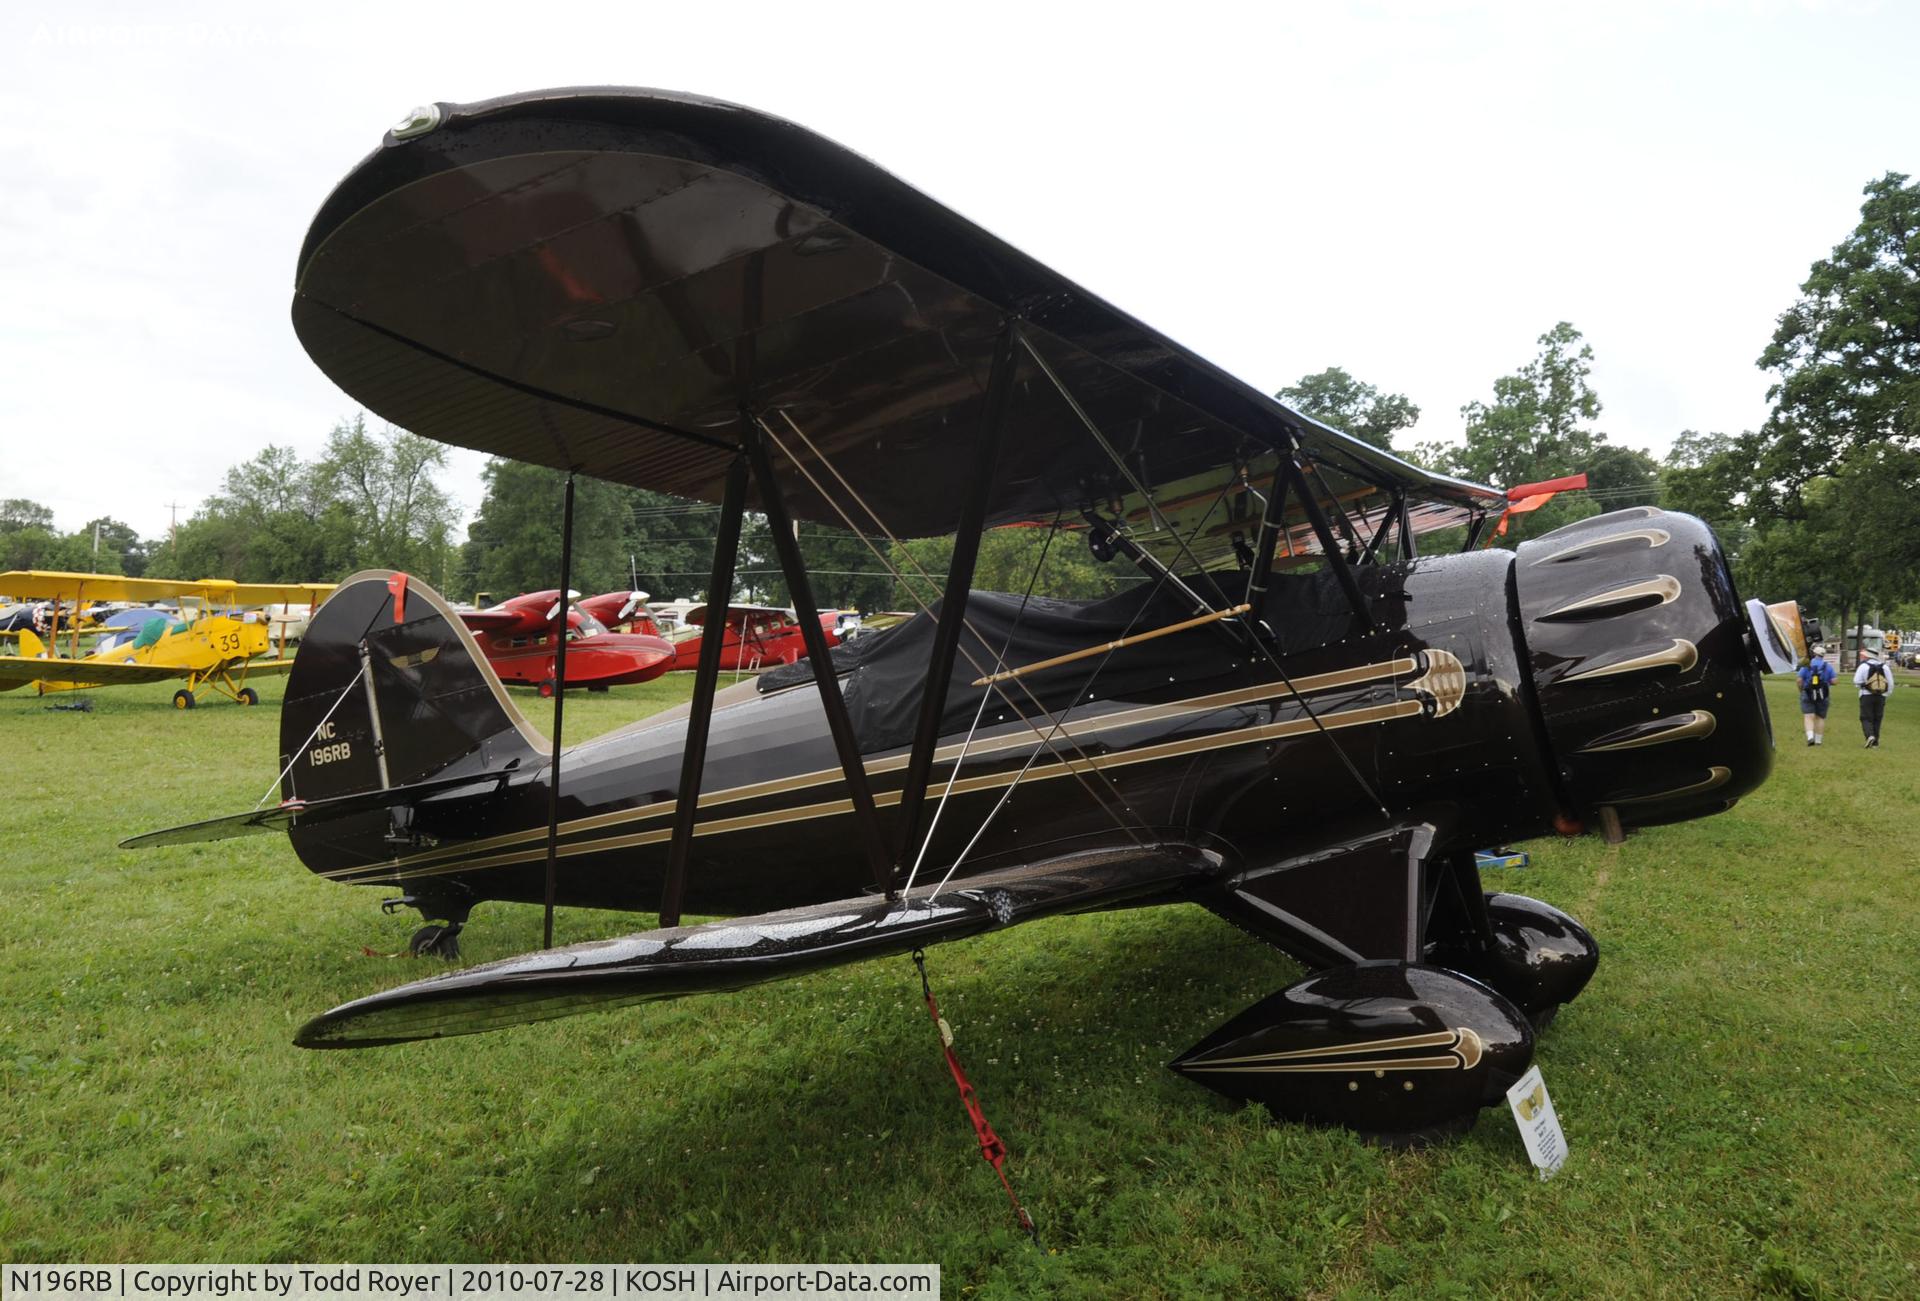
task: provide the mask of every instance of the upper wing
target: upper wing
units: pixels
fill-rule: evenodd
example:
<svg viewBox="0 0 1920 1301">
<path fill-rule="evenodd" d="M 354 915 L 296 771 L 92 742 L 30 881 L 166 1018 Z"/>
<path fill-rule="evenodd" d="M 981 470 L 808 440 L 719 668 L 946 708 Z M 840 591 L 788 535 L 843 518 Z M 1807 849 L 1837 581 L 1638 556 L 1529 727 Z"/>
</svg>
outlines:
<svg viewBox="0 0 1920 1301">
<path fill-rule="evenodd" d="M 195 582 L 165 579 L 129 578 L 117 575 L 54 571 L 10 571 L 0 574 L 0 593 L 23 600 L 74 599 L 151 602 L 207 592 L 211 589 L 222 593 L 233 585 L 204 580 Z"/>
<path fill-rule="evenodd" d="M 1415 532 L 1503 508 L 1501 493 L 1427 472 L 1300 416 L 842 147 L 789 122 L 720 102 L 658 91 L 549 91 L 434 109 L 428 129 L 385 141 L 336 188 L 313 222 L 300 257 L 292 318 L 305 348 L 342 388 L 394 423 L 445 442 L 715 502 L 740 441 L 743 403 L 765 418 L 781 443 L 782 492 L 796 517 L 841 526 L 834 502 L 871 505 L 896 536 L 951 532 L 973 471 L 992 354 L 1009 318 L 1129 468 L 1122 472 L 1032 358 L 1022 356 L 987 523 L 1049 518 L 1110 500 L 1145 519 L 1132 478 L 1161 498 L 1193 497 L 1195 514 L 1225 491 L 1240 519 L 1198 548 L 1205 565 L 1228 563 L 1265 464 L 1294 447 L 1318 470 L 1315 490 L 1355 514 L 1383 513 L 1404 494 Z"/>
<path fill-rule="evenodd" d="M 36 658 L 4 655 L 0 660 L 0 680 L 20 683 L 40 681 L 110 685 L 143 683 L 185 677 L 191 670 L 187 667 L 82 659 Z"/>
<path fill-rule="evenodd" d="M 1065 855 L 969 878 L 942 890 L 926 885 L 896 902 L 869 896 L 718 923 L 679 927 L 539 952 L 425 980 L 352 1002 L 312 1020 L 298 1032 L 295 1043 L 312 1048 L 370 1047 L 410 1040 L 469 1034 L 610 1007 L 697 993 L 726 991 L 829 966 L 893 954 L 1042 916 L 1170 895 L 1227 870 L 1222 852 L 1185 842 L 1104 848 Z"/>
<path fill-rule="evenodd" d="M 789 613 L 785 608 L 761 605 L 734 604 L 727 607 L 725 614 L 725 622 L 730 625 L 737 625 L 744 622 L 747 616 L 754 614 L 778 614 L 785 615 Z M 709 607 L 695 604 L 686 611 L 683 620 L 687 625 L 705 625 Z"/>
</svg>

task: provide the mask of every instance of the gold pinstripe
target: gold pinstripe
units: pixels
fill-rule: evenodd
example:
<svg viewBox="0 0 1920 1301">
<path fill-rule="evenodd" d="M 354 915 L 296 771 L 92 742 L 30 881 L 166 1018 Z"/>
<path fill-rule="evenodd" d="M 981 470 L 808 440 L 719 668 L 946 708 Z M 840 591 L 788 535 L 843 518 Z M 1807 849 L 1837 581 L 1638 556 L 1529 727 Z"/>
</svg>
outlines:
<svg viewBox="0 0 1920 1301">
<path fill-rule="evenodd" d="M 1076 739 L 1101 732 L 1243 705 L 1288 698 L 1293 694 L 1277 684 L 1263 685 L 1119 712 L 1063 726 L 1062 733 Z M 546 828 L 533 828 L 432 850 L 390 863 L 324 871 L 317 875 L 337 879 L 395 868 L 419 875 L 414 870 L 451 859 L 462 858 L 461 870 L 473 865 L 464 857 L 546 839 Z M 1390 679 L 1418 669 L 1417 658 L 1403 657 L 1389 661 L 1298 678 L 1293 685 L 1301 695 Z M 703 794 L 697 804 L 702 809 L 829 784 L 843 777 L 838 767 Z M 596 814 L 561 823 L 558 832 L 561 837 L 666 815 L 676 806 L 670 799 L 633 808 Z M 1023 749 L 1035 743 L 1029 732 L 975 743 L 968 752 L 975 757 Z M 865 763 L 869 777 L 905 769 L 910 756 L 900 755 Z M 1123 755 L 1097 760 L 1068 760 L 1083 770 L 1122 766 Z M 935 762 L 952 762 L 964 748 L 956 743 L 936 749 Z M 874 793 L 878 806 L 898 803 L 898 794 Z M 969 788 L 968 780 L 956 784 L 956 793 Z M 696 824 L 696 836 L 712 824 Z M 504 861 L 527 861 L 523 856 Z"/>
<path fill-rule="evenodd" d="M 1231 732 L 1141 747 L 1104 758 L 1098 766 L 1103 770 L 1299 735 L 1316 729 L 1313 719 L 1302 718 Z M 499 867 L 543 859 L 547 852 L 543 846 L 518 852 L 415 867 L 407 861 L 334 870 L 317 874 L 348 883 L 398 880 Z M 696 822 L 693 834 L 697 837 L 850 813 L 850 800 L 835 800 L 736 817 Z M 1320 716 L 1319 725 L 1330 731 L 1419 714 L 1427 708 L 1422 701 L 1404 700 Z M 557 857 L 568 857 L 664 842 L 672 837 L 670 827 L 558 845 Z M 1029 770 L 1023 779 L 1017 772 L 986 774 L 954 782 L 955 794 L 1002 788 L 1020 781 L 1034 782 L 1068 775 L 1069 763 L 1055 762 Z M 874 793 L 877 808 L 899 804 L 900 791 Z"/>
</svg>

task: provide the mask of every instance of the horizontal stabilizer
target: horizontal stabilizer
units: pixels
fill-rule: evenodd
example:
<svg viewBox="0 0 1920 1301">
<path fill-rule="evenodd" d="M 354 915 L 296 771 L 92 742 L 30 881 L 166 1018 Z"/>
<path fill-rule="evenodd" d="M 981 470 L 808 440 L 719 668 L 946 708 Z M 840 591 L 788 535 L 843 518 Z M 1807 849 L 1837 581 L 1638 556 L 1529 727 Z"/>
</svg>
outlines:
<svg viewBox="0 0 1920 1301">
<path fill-rule="evenodd" d="M 1092 909 L 1167 893 L 1229 870 L 1227 856 L 1218 850 L 1183 842 L 1119 846 L 1083 851 L 969 877 L 942 890 L 925 885 L 894 901 L 860 897 L 709 924 L 669 928 L 529 954 L 413 983 L 343 1005 L 305 1024 L 294 1042 L 308 1048 L 355 1048 L 483 1032 L 588 1011 L 692 994 L 727 991 L 835 965 L 899 953 L 1052 914 Z"/>
<path fill-rule="evenodd" d="M 259 810 L 194 823 L 136 836 L 120 842 L 122 850 L 221 840 L 252 834 L 282 831 L 296 824 L 302 825 L 420 802 L 423 798 L 444 794 L 463 788 L 478 790 L 506 782 L 511 769 L 431 779 L 402 786 L 307 802 L 295 800 Z"/>
</svg>

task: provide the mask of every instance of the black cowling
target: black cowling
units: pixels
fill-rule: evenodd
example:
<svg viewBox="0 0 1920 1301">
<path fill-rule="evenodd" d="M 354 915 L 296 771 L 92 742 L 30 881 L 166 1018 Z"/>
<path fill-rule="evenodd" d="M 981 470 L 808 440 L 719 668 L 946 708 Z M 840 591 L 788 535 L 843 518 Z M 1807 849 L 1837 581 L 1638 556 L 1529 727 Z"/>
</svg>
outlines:
<svg viewBox="0 0 1920 1301">
<path fill-rule="evenodd" d="M 1693 516 L 1638 507 L 1582 520 L 1518 547 L 1515 568 L 1516 591 L 1533 682 L 1565 803 L 1577 818 L 1614 810 L 1625 825 L 1651 825 L 1721 812 L 1763 781 L 1771 766 L 1771 733 L 1760 685 L 1762 671 L 1746 614 L 1735 590 L 1725 553 L 1707 525 Z"/>
</svg>

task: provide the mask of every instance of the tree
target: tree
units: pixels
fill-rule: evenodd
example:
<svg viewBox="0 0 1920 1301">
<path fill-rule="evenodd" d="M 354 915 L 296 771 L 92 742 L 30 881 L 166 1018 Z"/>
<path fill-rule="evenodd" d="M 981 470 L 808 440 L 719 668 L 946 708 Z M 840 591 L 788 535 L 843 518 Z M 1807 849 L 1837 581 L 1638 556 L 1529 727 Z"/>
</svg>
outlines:
<svg viewBox="0 0 1920 1301">
<path fill-rule="evenodd" d="M 1822 615 L 1833 629 L 1861 622 L 1868 611 L 1891 607 L 1920 596 L 1920 505 L 1913 488 L 1920 483 L 1920 452 L 1885 443 L 1856 449 L 1835 472 L 1809 481 L 1803 487 L 1800 510 L 1795 516 L 1765 519 L 1753 543 L 1745 549 L 1736 579 L 1743 589 L 1773 600 L 1794 598 L 1808 611 Z"/>
<path fill-rule="evenodd" d="M 1342 368 L 1334 367 L 1303 377 L 1293 385 L 1279 390 L 1275 396 L 1301 413 L 1381 449 L 1391 452 L 1394 433 L 1412 426 L 1420 419 L 1420 408 L 1402 394 L 1382 394 L 1376 387 L 1358 380 Z"/>
<path fill-rule="evenodd" d="M 390 428 L 376 435 L 366 431 L 363 415 L 334 428 L 321 459 L 312 467 L 309 493 L 326 503 L 326 510 L 351 526 L 360 553 L 384 558 L 381 567 L 407 570 L 436 583 L 444 582 L 450 556 L 452 530 L 458 512 L 432 475 L 446 465 L 446 448 L 442 443 Z"/>
<path fill-rule="evenodd" d="M 1034 595 L 1068 599 L 1085 599 L 1110 595 L 1122 587 L 1142 580 L 1135 568 L 1121 560 L 1104 564 L 1092 558 L 1084 533 L 1040 527 L 1013 526 L 989 530 L 982 537 L 972 588 L 1025 594 L 1031 581 Z M 918 611 L 915 595 L 929 606 L 942 595 L 955 540 L 950 536 L 909 540 L 892 549 L 893 562 L 905 581 L 894 589 L 892 603 L 895 609 Z"/>
<path fill-rule="evenodd" d="M 1578 330 L 1568 322 L 1561 322 L 1539 337 L 1540 353 L 1517 373 L 1494 380 L 1492 402 L 1471 401 L 1460 410 L 1467 423 L 1464 445 L 1453 455 L 1452 470 L 1463 477 L 1492 484 L 1511 485 L 1561 476 L 1581 469 L 1604 436 L 1586 426 L 1601 412 L 1601 403 L 1588 382 L 1593 352 Z"/>
<path fill-rule="evenodd" d="M 11 533 L 30 528 L 37 528 L 51 532 L 53 526 L 53 514 L 50 509 L 36 502 L 22 498 L 0 499 L 0 534 Z"/>
<path fill-rule="evenodd" d="M 1751 447 L 1756 436 L 1749 432 L 1737 436 L 1688 430 L 1675 437 L 1660 471 L 1660 504 L 1667 508 L 1695 515 L 1707 521 L 1737 563 L 1754 530 L 1750 506 L 1752 471 Z"/>
<path fill-rule="evenodd" d="M 566 473 L 560 470 L 498 458 L 489 461 L 483 472 L 486 491 L 462 552 L 462 595 L 485 591 L 498 601 L 526 591 L 554 588 L 559 582 Z M 624 488 L 602 480 L 576 475 L 574 539 L 571 585 L 586 595 L 621 588 L 628 584 L 627 536 L 629 511 Z"/>
<path fill-rule="evenodd" d="M 97 538 L 93 567 L 102 572 L 119 572 L 131 577 L 139 577 L 144 573 L 151 545 L 142 540 L 131 526 L 110 517 L 104 516 L 88 521 L 78 532 L 78 536 L 88 539 L 90 547 Z M 102 567 L 110 563 L 115 564 L 115 569 L 107 570 Z"/>
<path fill-rule="evenodd" d="M 1538 338 L 1540 353 L 1517 373 L 1494 380 L 1492 402 L 1471 401 L 1460 409 L 1468 424 L 1463 445 L 1423 443 L 1414 456 L 1422 465 L 1467 479 L 1506 487 L 1552 479 L 1584 471 L 1590 480 L 1587 493 L 1564 493 L 1536 512 L 1514 518 L 1500 544 L 1512 545 L 1600 511 L 1653 502 L 1660 495 L 1659 463 L 1644 451 L 1608 443 L 1605 433 L 1591 427 L 1603 408 L 1589 381 L 1593 352 L 1575 326 L 1562 321 Z"/>
<path fill-rule="evenodd" d="M 587 594 L 636 586 L 661 599 L 702 590 L 711 568 L 718 523 L 718 509 L 710 505 L 576 475 L 572 587 Z M 461 553 L 459 587 L 462 594 L 485 592 L 497 599 L 554 586 L 559 582 L 560 544 L 566 474 L 562 471 L 496 458 L 483 470 L 487 490 Z M 744 525 L 738 569 L 754 570 L 765 548 L 764 523 L 751 516 Z M 746 575 L 735 589 L 742 599 L 752 596 L 758 575 Z M 832 603 L 827 593 L 815 590 L 822 602 Z"/>
<path fill-rule="evenodd" d="M 362 417 L 335 427 L 321 458 L 306 464 L 292 448 L 271 445 L 226 473 L 221 491 L 208 498 L 170 541 L 155 548 L 145 567 L 151 576 L 176 578 L 229 577 L 245 582 L 317 581 L 338 578 L 362 568 L 401 568 L 439 586 L 445 582 L 451 552 L 449 535 L 457 513 L 432 476 L 446 461 L 442 446 L 396 430 L 368 433 Z"/>
<path fill-rule="evenodd" d="M 32 569 L 61 571 L 140 574 L 145 558 L 144 546 L 130 527 L 107 518 L 89 522 L 73 534 L 61 534 L 54 526 L 52 510 L 34 501 L 18 498 L 0 501 L 0 569 Z M 100 524 L 99 546 L 95 548 L 94 524 Z"/>
<path fill-rule="evenodd" d="M 1761 449 L 1759 489 L 1767 503 L 1798 509 L 1800 489 L 1853 447 L 1886 440 L 1910 446 L 1920 440 L 1920 184 L 1891 171 L 1865 187 L 1860 224 L 1829 256 L 1814 263 L 1798 300 L 1781 315 L 1771 342 L 1756 363 L 1778 376 L 1768 395 L 1776 406 Z"/>
</svg>

